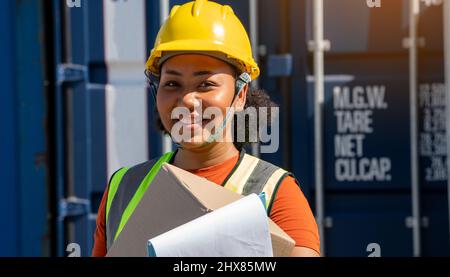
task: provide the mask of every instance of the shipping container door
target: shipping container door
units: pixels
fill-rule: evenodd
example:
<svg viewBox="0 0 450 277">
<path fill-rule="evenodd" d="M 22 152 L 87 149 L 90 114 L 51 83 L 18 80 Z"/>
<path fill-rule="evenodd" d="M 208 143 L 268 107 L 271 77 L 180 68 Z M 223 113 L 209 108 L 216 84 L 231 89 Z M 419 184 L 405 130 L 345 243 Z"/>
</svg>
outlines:
<svg viewBox="0 0 450 277">
<path fill-rule="evenodd" d="M 447 186 L 447 150 L 445 105 L 446 101 L 444 72 L 443 7 L 443 1 L 421 1 L 418 28 L 419 47 L 418 52 L 418 96 L 417 100 L 419 112 L 418 120 L 419 132 L 418 137 L 419 169 L 421 196 L 422 238 L 422 256 L 450 256 L 448 201 Z"/>
<path fill-rule="evenodd" d="M 95 203 L 98 203 L 107 180 L 106 163 L 105 100 L 105 92 L 106 74 L 103 55 L 103 36 L 102 5 L 101 1 L 80 1 L 78 6 L 78 1 L 53 1 L 53 16 L 55 59 L 55 115 L 56 179 L 57 217 L 56 221 L 57 252 L 58 256 L 89 255 L 93 240 L 93 233 L 95 226 Z"/>
<path fill-rule="evenodd" d="M 157 1 L 121 1 L 105 0 L 103 1 L 53 1 L 56 84 L 55 88 L 57 117 L 56 122 L 57 172 L 57 182 L 56 197 L 59 201 L 57 227 L 58 255 L 78 255 L 87 256 L 91 254 L 98 208 L 110 176 L 121 167 L 136 165 L 160 154 L 155 146 L 160 144 L 160 135 L 150 132 L 152 117 L 147 85 L 144 73 L 144 67 L 148 52 L 147 31 L 154 34 L 154 12 L 158 7 Z"/>
<path fill-rule="evenodd" d="M 324 203 L 325 217 L 322 223 L 325 228 L 324 247 L 326 256 L 368 256 L 374 253 L 383 256 L 413 256 L 413 243 L 412 232 L 408 223 L 411 213 L 410 127 L 408 64 L 408 50 L 403 48 L 402 41 L 408 34 L 408 6 L 405 1 L 383 1 L 381 8 L 370 7 L 366 1 L 352 0 L 324 1 L 324 35 L 331 45 L 331 50 L 325 53 L 325 92 L 323 129 L 324 135 L 323 156 Z M 308 79 L 308 96 L 313 99 L 315 76 L 311 75 Z"/>
<path fill-rule="evenodd" d="M 383 1 L 380 7 L 359 1 L 346 0 L 338 3 L 324 1 L 325 38 L 331 41 L 331 49 L 325 56 L 325 112 L 324 123 L 325 143 L 324 148 L 325 212 L 325 247 L 327 255 L 370 255 L 374 245 L 378 246 L 382 256 L 425 256 L 448 255 L 448 210 L 445 123 L 445 104 L 442 6 L 440 1 Z M 344 18 L 335 15 L 343 13 L 348 15 Z M 363 245 L 372 245 L 366 249 Z"/>
</svg>

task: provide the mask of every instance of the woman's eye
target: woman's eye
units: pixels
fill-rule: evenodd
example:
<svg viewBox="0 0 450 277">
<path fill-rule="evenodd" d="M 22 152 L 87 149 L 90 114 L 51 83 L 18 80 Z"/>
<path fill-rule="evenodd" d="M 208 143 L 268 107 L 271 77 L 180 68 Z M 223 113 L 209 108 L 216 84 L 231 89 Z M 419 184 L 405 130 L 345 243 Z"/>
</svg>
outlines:
<svg viewBox="0 0 450 277">
<path fill-rule="evenodd" d="M 166 88 L 174 88 L 179 87 L 179 84 L 176 82 L 173 81 L 169 81 L 165 83 L 164 86 Z"/>
<path fill-rule="evenodd" d="M 207 88 L 211 88 L 215 86 L 215 84 L 211 82 L 203 82 L 200 84 L 200 88 L 207 89 Z"/>
</svg>

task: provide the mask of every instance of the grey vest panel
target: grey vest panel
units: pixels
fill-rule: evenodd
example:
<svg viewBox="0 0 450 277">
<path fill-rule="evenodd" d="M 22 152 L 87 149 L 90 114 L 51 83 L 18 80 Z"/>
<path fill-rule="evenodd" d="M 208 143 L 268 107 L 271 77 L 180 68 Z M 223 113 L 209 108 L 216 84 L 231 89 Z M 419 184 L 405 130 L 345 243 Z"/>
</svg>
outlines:
<svg viewBox="0 0 450 277">
<path fill-rule="evenodd" d="M 263 191 L 265 184 L 275 171 L 280 168 L 267 162 L 262 160 L 259 160 L 257 165 L 251 174 L 244 187 L 242 193 L 244 196 L 248 195 L 252 193 L 259 194 Z"/>
<path fill-rule="evenodd" d="M 152 159 L 152 160 L 139 164 L 129 169 L 124 175 L 119 185 L 116 193 L 111 203 L 109 214 L 106 223 L 106 237 L 107 249 L 109 249 L 114 241 L 114 237 L 119 227 L 122 216 L 124 212 L 134 195 L 143 180 L 147 174 L 158 160 L 159 159 Z"/>
</svg>

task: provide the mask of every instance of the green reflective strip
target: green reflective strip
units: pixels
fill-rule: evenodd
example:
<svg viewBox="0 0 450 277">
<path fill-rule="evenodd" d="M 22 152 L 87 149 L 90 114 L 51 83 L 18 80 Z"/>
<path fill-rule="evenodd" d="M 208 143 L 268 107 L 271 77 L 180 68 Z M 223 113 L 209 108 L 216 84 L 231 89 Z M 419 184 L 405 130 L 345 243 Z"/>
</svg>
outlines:
<svg viewBox="0 0 450 277">
<path fill-rule="evenodd" d="M 130 168 L 124 167 L 123 167 L 115 173 L 109 185 L 107 201 L 106 212 L 106 220 L 107 222 L 109 217 L 108 217 L 111 205 L 112 202 L 118 189 L 120 183 L 124 175 L 128 170 Z"/>
<path fill-rule="evenodd" d="M 162 156 L 152 168 L 148 174 L 145 177 L 139 186 L 139 187 L 130 202 L 127 206 L 121 218 L 120 224 L 114 237 L 114 240 L 116 240 L 118 236 L 129 219 L 129 218 L 142 198 L 151 183 L 156 175 L 159 171 L 163 163 L 170 161 L 174 153 L 175 152 L 168 152 Z"/>
</svg>

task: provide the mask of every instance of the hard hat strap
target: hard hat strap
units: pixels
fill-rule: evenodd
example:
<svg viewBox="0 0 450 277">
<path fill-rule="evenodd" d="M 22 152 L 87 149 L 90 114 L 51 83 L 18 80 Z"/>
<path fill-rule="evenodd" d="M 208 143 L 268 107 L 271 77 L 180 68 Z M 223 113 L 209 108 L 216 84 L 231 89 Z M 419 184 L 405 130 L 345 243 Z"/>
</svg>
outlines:
<svg viewBox="0 0 450 277">
<path fill-rule="evenodd" d="M 225 117 L 221 125 L 214 135 L 212 135 L 206 140 L 204 144 L 208 143 L 212 143 L 214 141 L 221 135 L 229 120 L 232 115 L 234 115 L 234 106 L 237 99 L 238 99 L 242 92 L 245 86 L 251 82 L 251 78 L 249 74 L 245 72 L 240 75 L 236 81 L 235 92 L 233 99 L 231 103 L 230 108 L 227 112 Z"/>
</svg>

